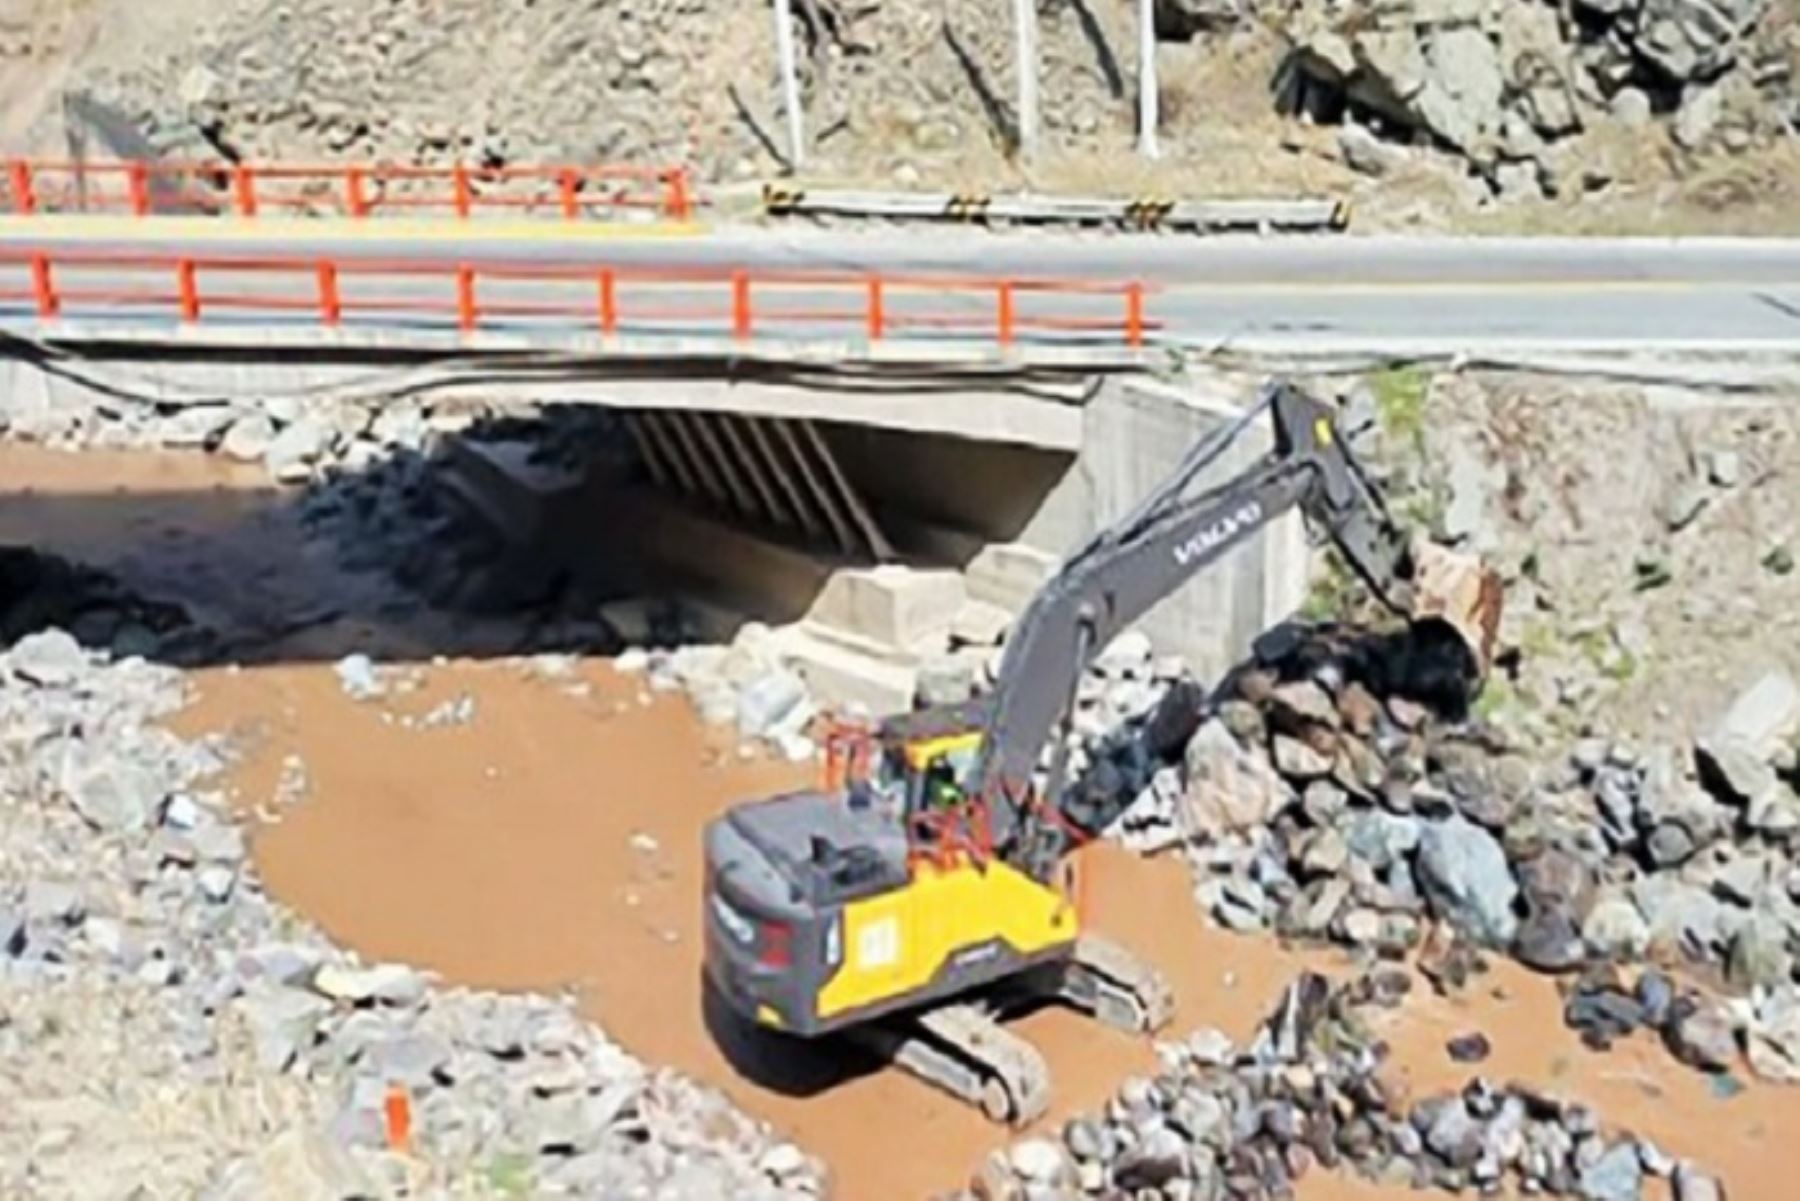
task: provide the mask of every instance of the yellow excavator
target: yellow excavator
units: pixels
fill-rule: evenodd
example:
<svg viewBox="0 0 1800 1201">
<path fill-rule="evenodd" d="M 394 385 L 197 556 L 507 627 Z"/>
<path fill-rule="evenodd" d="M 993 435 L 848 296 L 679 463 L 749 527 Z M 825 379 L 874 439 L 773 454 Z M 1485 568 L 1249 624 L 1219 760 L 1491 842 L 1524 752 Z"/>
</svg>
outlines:
<svg viewBox="0 0 1800 1201">
<path fill-rule="evenodd" d="M 733 1015 L 799 1039 L 844 1034 L 1003 1122 L 1024 1125 L 1046 1110 L 1049 1072 L 1035 1047 L 1000 1024 L 1012 1013 L 1053 999 L 1126 1031 L 1154 1032 L 1171 1016 L 1171 994 L 1161 975 L 1119 946 L 1082 930 L 1069 853 L 1105 825 L 1063 790 L 1075 689 L 1091 658 L 1158 601 L 1296 504 L 1384 604 L 1414 621 L 1414 635 L 1431 641 L 1465 701 L 1488 671 L 1499 612 L 1498 580 L 1474 561 L 1401 532 L 1337 430 L 1333 409 L 1285 382 L 1275 382 L 1243 416 L 1193 447 L 1172 477 L 1124 518 L 1089 541 L 1040 590 L 1010 633 L 993 690 L 976 701 L 896 716 L 833 746 L 826 790 L 797 792 L 737 805 L 705 829 L 705 979 Z M 1273 450 L 1223 485 L 1200 489 L 1201 476 L 1264 413 L 1273 418 Z"/>
</svg>

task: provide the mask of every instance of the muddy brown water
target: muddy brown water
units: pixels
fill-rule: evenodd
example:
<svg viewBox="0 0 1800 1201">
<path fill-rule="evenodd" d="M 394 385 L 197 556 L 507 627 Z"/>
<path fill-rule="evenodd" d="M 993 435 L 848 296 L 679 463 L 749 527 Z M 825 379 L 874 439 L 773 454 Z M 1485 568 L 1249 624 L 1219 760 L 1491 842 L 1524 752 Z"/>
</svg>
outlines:
<svg viewBox="0 0 1800 1201">
<path fill-rule="evenodd" d="M 963 1183 L 982 1155 L 1006 1138 L 974 1114 L 903 1074 L 780 1046 L 733 1060 L 708 1028 L 699 981 L 699 826 L 723 805 L 805 779 L 812 768 L 741 758 L 677 697 L 644 697 L 639 682 L 593 662 L 578 669 L 587 694 L 505 663 L 456 660 L 425 668 L 420 692 L 370 704 L 345 698 L 327 663 L 303 662 L 198 672 L 198 701 L 174 723 L 186 733 L 231 730 L 246 757 L 227 782 L 245 813 L 268 812 L 284 756 L 297 753 L 307 765 L 308 795 L 253 833 L 252 848 L 269 889 L 367 956 L 409 960 L 472 986 L 578 990 L 584 1010 L 634 1053 L 716 1085 L 832 1165 L 837 1196 L 857 1201 L 916 1198 Z M 1457 1001 L 1421 995 L 1383 1020 L 1398 1063 L 1419 1092 L 1460 1086 L 1472 1070 L 1589 1102 L 1609 1124 L 1632 1128 L 1723 1173 L 1736 1201 L 1781 1201 L 1800 1165 L 1800 1094 L 1755 1084 L 1726 1100 L 1644 1037 L 1602 1055 L 1587 1051 L 1563 1026 L 1553 984 L 1503 964 Z M 0 445 L 0 536 L 101 565 L 129 564 L 131 576 L 226 597 L 235 618 L 330 583 L 260 484 L 260 475 L 187 455 L 61 454 Z M 1200 920 L 1181 866 L 1100 849 L 1085 855 L 1092 923 L 1161 966 L 1177 990 L 1176 1033 L 1204 1023 L 1245 1038 L 1299 969 L 1345 970 L 1341 959 L 1214 931 Z M 1056 1108 L 1045 1126 L 1103 1101 L 1127 1074 L 1153 1068 L 1150 1046 L 1051 1009 L 1018 1025 L 1045 1052 L 1055 1076 Z M 1316 1172 L 1302 1186 L 1302 1201 L 1395 1201 L 1412 1190 Z M 397 719 L 466 692 L 477 700 L 472 723 L 435 729 L 408 728 Z M 1475 1028 L 1492 1040 L 1494 1056 L 1473 1070 L 1450 1062 L 1444 1042 Z M 372 635 L 367 625 L 339 623 L 309 653 Z"/>
<path fill-rule="evenodd" d="M 431 672 L 431 687 L 390 706 L 348 701 L 326 667 L 204 673 L 199 704 L 180 720 L 187 730 L 239 729 L 253 753 L 235 781 L 245 805 L 269 798 L 281 757 L 298 752 L 307 764 L 312 794 L 253 840 L 270 888 L 365 954 L 420 962 L 460 981 L 504 988 L 575 988 L 590 1015 L 635 1053 L 715 1084 L 830 1163 L 842 1198 L 915 1198 L 957 1185 L 1000 1138 L 980 1117 L 902 1074 L 764 1044 L 753 1061 L 729 1058 L 705 1020 L 699 984 L 699 825 L 724 804 L 803 780 L 812 769 L 738 758 L 731 746 L 702 730 L 678 697 L 643 700 L 638 683 L 595 663 L 581 669 L 592 695 L 569 697 L 565 683 L 528 678 L 517 667 L 458 663 Z M 1645 1038 L 1603 1055 L 1587 1051 L 1563 1028 L 1552 983 L 1502 963 L 1457 1001 L 1422 995 L 1385 1021 L 1397 1060 L 1418 1092 L 1460 1087 L 1472 1070 L 1450 1062 L 1444 1043 L 1479 1028 L 1496 1048 L 1479 1070 L 1495 1080 L 1523 1080 L 1594 1105 L 1609 1123 L 1636 1129 L 1672 1152 L 1720 1166 L 1739 1198 L 1778 1198 L 1800 1155 L 1800 1111 L 1780 1091 L 1756 1086 L 1727 1101 Z M 1229 936 L 1200 922 L 1181 866 L 1100 849 L 1085 854 L 1092 922 L 1164 968 L 1178 993 L 1177 1032 L 1208 1023 L 1244 1039 L 1302 967 L 1346 970 L 1335 954 L 1286 951 L 1268 939 Z M 1050 1009 L 1018 1024 L 1045 1053 L 1055 1074 L 1056 1107 L 1044 1127 L 1103 1101 L 1126 1075 L 1154 1068 L 1149 1045 Z M 417 712 L 464 691 L 479 698 L 470 726 L 413 731 L 381 720 L 383 711 Z M 1302 1191 L 1307 1201 L 1358 1201 L 1410 1192 L 1317 1173 Z"/>
</svg>

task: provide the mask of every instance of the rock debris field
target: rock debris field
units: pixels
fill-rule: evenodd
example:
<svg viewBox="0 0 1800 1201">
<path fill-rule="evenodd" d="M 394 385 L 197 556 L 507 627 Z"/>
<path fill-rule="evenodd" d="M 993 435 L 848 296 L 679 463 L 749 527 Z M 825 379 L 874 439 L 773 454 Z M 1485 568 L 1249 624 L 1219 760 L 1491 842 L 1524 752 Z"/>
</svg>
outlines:
<svg viewBox="0 0 1800 1201">
<path fill-rule="evenodd" d="M 432 443 L 481 433 L 478 413 L 309 407 L 261 424 L 240 411 L 8 413 L 11 439 L 68 447 L 0 446 L 18 480 L 138 448 L 108 463 L 250 459 L 279 515 L 250 522 L 263 555 L 296 573 L 285 588 L 250 587 L 206 601 L 82 518 L 59 528 L 52 496 L 0 495 L 0 542 L 36 541 L 0 557 L 0 1082 L 0 1196 L 67 1197 L 736 1196 L 883 1196 L 870 1087 L 897 1117 L 936 1115 L 907 1133 L 963 1159 L 892 1166 L 908 1195 L 967 1187 L 990 1199 L 1120 1196 L 1228 1200 L 1512 1191 L 1602 1201 L 1761 1201 L 1791 1173 L 1787 1087 L 1800 1080 L 1800 724 L 1791 591 L 1796 429 L 1780 412 L 1700 405 L 1658 410 L 1643 392 L 1497 375 L 1387 376 L 1343 383 L 1396 506 L 1446 540 L 1483 548 L 1508 578 L 1501 654 L 1486 691 L 1466 710 L 1434 696 L 1416 643 L 1364 618 L 1363 601 L 1326 566 L 1305 618 L 1271 630 L 1227 679 L 1200 683 L 1136 634 L 1107 647 L 1080 690 L 1077 804 L 1129 851 L 1179 862 L 1193 897 L 1191 961 L 1173 963 L 1184 1024 L 1091 1088 L 1079 1051 L 1051 1055 L 1071 1102 L 1040 1130 L 975 1136 L 884 1073 L 777 1100 L 671 1048 L 619 990 L 594 997 L 556 982 L 619 975 L 620 951 L 469 985 L 456 948 L 507 936 L 411 914 L 437 950 L 409 934 L 364 957 L 370 916 L 323 899 L 351 885 L 264 887 L 266 854 L 326 822 L 430 812 L 403 784 L 354 797 L 287 700 L 196 724 L 193 694 L 264 695 L 230 680 L 287 680 L 291 666 L 230 667 L 272 629 L 281 654 L 326 661 L 314 674 L 360 726 L 415 740 L 436 761 L 476 764 L 452 741 L 518 722 L 519 691 L 416 652 L 398 663 L 396 625 L 416 639 L 493 625 L 479 652 L 569 705 L 560 730 L 695 698 L 693 759 L 802 771 L 812 705 L 753 626 L 732 646 L 687 648 L 678 618 L 621 631 L 570 591 L 547 591 L 500 618 L 463 613 L 452 581 L 498 554 L 439 511 L 431 549 L 399 562 L 412 522 L 432 515 Z M 646 974 L 692 968 L 690 829 L 633 820 L 670 802 L 635 795 L 594 863 L 631 863 Z M 480 773 L 495 801 L 459 800 L 462 824 L 524 804 L 507 790 L 537 788 L 525 759 L 500 759 L 490 737 Z M 1278 940 L 1300 947 L 1267 997 L 1233 992 L 1231 978 Z M 1642 453 L 1586 464 L 1584 441 L 1640 435 Z M 587 910 L 549 908 L 537 918 L 577 945 Z M 821 1155 L 833 1104 L 869 1119 Z M 1569 1049 L 1548 1071 L 1519 1052 L 1527 1040 Z M 602 657 L 617 693 L 584 685 L 583 660 Z M 482 863 L 430 863 L 451 889 Z M 150 528 L 141 537 L 187 556 L 204 551 Z M 1545 417 L 1579 395 L 1579 430 Z M 361 871 L 368 858 L 342 843 L 334 870 Z M 1267 1019 L 1225 1034 L 1224 1010 Z M 426 868 L 390 862 L 421 887 Z"/>
</svg>

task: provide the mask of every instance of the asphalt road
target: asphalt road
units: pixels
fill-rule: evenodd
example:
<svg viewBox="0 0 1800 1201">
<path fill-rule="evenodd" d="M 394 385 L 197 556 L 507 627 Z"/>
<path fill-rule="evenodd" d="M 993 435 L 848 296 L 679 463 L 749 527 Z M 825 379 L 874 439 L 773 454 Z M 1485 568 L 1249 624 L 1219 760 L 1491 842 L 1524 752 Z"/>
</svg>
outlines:
<svg viewBox="0 0 1800 1201">
<path fill-rule="evenodd" d="M 544 224 L 466 227 L 452 240 L 445 225 L 203 222 L 107 219 L 0 220 L 0 256 L 26 247 L 108 253 L 376 261 L 395 265 L 452 262 L 695 272 L 695 279 L 624 280 L 618 296 L 622 333 L 687 335 L 728 330 L 730 292 L 722 273 L 738 267 L 754 272 L 758 335 L 798 338 L 855 336 L 865 326 L 866 290 L 854 277 L 876 272 L 892 280 L 884 296 L 892 338 L 990 337 L 996 301 L 992 291 L 902 287 L 906 274 L 1146 282 L 1146 312 L 1161 343 L 1277 350 L 1402 347 L 1464 352 L 1508 347 L 1739 348 L 1800 352 L 1800 240 L 1545 239 L 1118 236 L 922 229 L 863 233 L 794 228 L 734 229 L 670 236 Z M 592 283 L 483 279 L 480 300 L 506 328 L 521 332 L 589 328 Z M 307 270 L 203 273 L 202 293 L 293 303 L 290 314 L 251 313 L 209 303 L 205 319 L 270 325 L 313 323 L 316 282 Z M 396 273 L 346 283 L 346 299 L 438 305 L 428 316 L 364 309 L 346 320 L 440 328 L 454 326 L 454 280 Z M 1021 341 L 1073 343 L 1096 335 L 1036 321 L 1123 321 L 1123 302 L 1117 296 L 1042 296 L 1020 293 Z M 109 267 L 59 273 L 64 289 L 135 287 L 168 290 L 170 273 Z M 22 264 L 0 262 L 0 320 L 26 321 L 29 278 Z M 170 311 L 96 303 L 92 315 L 167 320 Z M 843 284 L 762 278 L 784 272 L 845 274 Z"/>
</svg>

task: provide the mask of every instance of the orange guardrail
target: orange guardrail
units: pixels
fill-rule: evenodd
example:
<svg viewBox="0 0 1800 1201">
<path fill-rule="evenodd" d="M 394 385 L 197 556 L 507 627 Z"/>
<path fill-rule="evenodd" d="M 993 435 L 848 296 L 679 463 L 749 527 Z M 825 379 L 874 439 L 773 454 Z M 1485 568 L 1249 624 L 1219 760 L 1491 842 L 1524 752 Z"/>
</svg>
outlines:
<svg viewBox="0 0 1800 1201">
<path fill-rule="evenodd" d="M 6 161 L 0 184 L 0 211 L 24 215 L 53 212 L 107 213 L 142 216 L 177 214 L 232 214 L 247 218 L 274 211 L 286 215 L 337 215 L 360 218 L 399 213 L 447 215 L 465 219 L 496 212 L 547 215 L 570 221 L 617 216 L 623 211 L 648 211 L 677 222 L 692 218 L 695 204 L 692 182 L 686 168 L 620 165 L 470 166 L 359 165 L 156 161 L 65 161 L 15 158 Z"/>
<path fill-rule="evenodd" d="M 926 334 L 987 341 L 1003 348 L 1024 342 L 1080 341 L 1084 344 L 1141 349 L 1157 325 L 1147 315 L 1144 283 L 912 273 L 872 274 L 848 271 L 592 265 L 501 260 L 474 262 L 344 255 L 319 258 L 0 246 L 0 305 L 25 306 L 40 319 L 116 318 L 142 315 L 202 324 L 210 318 L 305 315 L 322 326 L 416 324 L 421 317 L 467 334 L 526 319 L 608 335 L 669 332 L 669 325 L 741 341 L 795 334 L 800 326 L 834 337 L 861 335 L 872 343 Z"/>
</svg>

